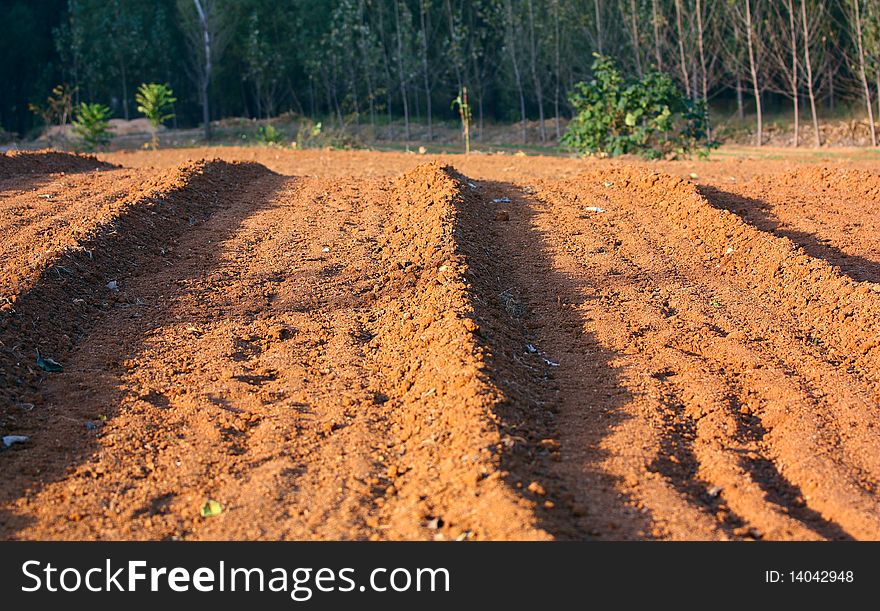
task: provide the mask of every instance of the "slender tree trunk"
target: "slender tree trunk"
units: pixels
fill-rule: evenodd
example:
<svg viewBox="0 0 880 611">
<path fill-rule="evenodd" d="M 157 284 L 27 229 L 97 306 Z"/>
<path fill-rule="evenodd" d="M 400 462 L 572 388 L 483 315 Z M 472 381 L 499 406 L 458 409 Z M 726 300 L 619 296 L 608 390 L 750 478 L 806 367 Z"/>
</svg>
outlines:
<svg viewBox="0 0 880 611">
<path fill-rule="evenodd" d="M 383 34 L 386 32 L 385 23 L 385 10 L 379 8 L 375 11 L 377 16 L 379 37 L 378 40 L 381 46 L 382 56 L 382 66 L 384 73 L 384 77 L 385 85 L 384 90 L 386 101 L 385 105 L 386 107 L 387 125 L 385 131 L 386 137 L 393 138 L 393 128 L 392 124 L 393 114 L 392 106 L 393 100 L 392 90 L 394 80 L 389 49 Z"/>
<path fill-rule="evenodd" d="M 428 41 L 429 19 L 425 0 L 420 0 L 420 23 L 422 31 L 422 59 L 424 79 L 424 86 L 426 98 L 426 108 L 428 132 L 428 140 L 433 141 L 432 108 L 430 77 L 428 49 Z"/>
<path fill-rule="evenodd" d="M 604 34 L 601 16 L 601 11 L 600 0 L 594 0 L 594 5 L 596 32 L 597 49 L 600 54 L 604 54 L 604 40 L 603 42 Z"/>
<path fill-rule="evenodd" d="M 527 140 L 526 112 L 525 107 L 525 98 L 521 75 L 516 50 L 516 39 L 515 34 L 513 9 L 511 0 L 507 0 L 506 4 L 508 16 L 508 42 L 507 46 L 509 50 L 513 67 L 515 79 L 520 101 L 522 140 L 524 145 Z"/>
<path fill-rule="evenodd" d="M 871 102 L 871 95 L 866 73 L 865 56 L 863 45 L 863 40 L 861 10 L 860 4 L 861 0 L 851 0 L 853 11 L 854 23 L 856 27 L 856 39 L 859 63 L 859 75 L 864 91 L 866 106 L 868 113 L 868 118 L 872 147 L 877 147 L 877 140 L 876 129 L 874 123 L 873 108 Z"/>
<path fill-rule="evenodd" d="M 484 122 L 483 101 L 483 97 L 481 94 L 478 101 L 479 125 L 479 137 L 482 141 L 483 135 Z"/>
<path fill-rule="evenodd" d="M 555 127 L 557 142 L 561 139 L 560 103 L 561 83 L 561 35 L 559 6 L 560 0 L 554 0 L 554 7 L 555 49 L 555 84 L 554 101 Z"/>
<path fill-rule="evenodd" d="M 365 70 L 364 70 L 367 89 L 369 116 L 370 114 L 370 126 L 375 130 L 376 123 L 375 102 L 375 96 L 372 72 L 373 67 L 372 62 L 369 58 L 374 57 L 370 52 L 369 45 L 369 41 L 362 41 L 362 58 L 365 63 Z M 363 11 L 363 2 L 360 9 Z M 363 16 L 363 12 L 360 14 Z"/>
<path fill-rule="evenodd" d="M 757 146 L 762 146 L 763 142 L 763 110 L 762 105 L 761 92 L 758 80 L 758 74 L 755 55 L 753 36 L 753 28 L 751 8 L 751 0 L 745 0 L 746 14 L 746 28 L 749 63 L 754 95 L 756 104 L 757 116 Z"/>
<path fill-rule="evenodd" d="M 540 125 L 539 130 L 541 143 L 546 142 L 546 136 L 545 121 L 543 103 L 543 85 L 538 72 L 538 48 L 535 35 L 533 4 L 532 0 L 527 0 L 527 5 L 529 20 L 529 45 L 531 74 L 539 112 L 539 119 Z"/>
<path fill-rule="evenodd" d="M 637 72 L 639 76 L 643 75 L 643 70 L 641 58 L 641 50 L 639 26 L 638 13 L 638 8 L 636 4 L 636 0 L 629 0 L 631 17 L 629 25 L 630 25 L 630 31 L 636 63 Z"/>
<path fill-rule="evenodd" d="M 806 0 L 801 0 L 801 13 L 804 38 L 804 49 L 806 76 L 808 92 L 810 102 L 815 141 L 815 147 L 821 147 L 821 139 L 815 99 L 811 58 L 810 53 L 810 34 L 808 24 L 806 8 Z"/>
<path fill-rule="evenodd" d="M 194 0 L 194 2 L 202 28 L 202 32 L 204 51 L 204 63 L 202 68 L 200 94 L 201 99 L 204 129 L 204 137 L 207 142 L 211 139 L 211 133 L 209 99 L 209 90 L 213 67 L 212 58 L 212 43 L 210 27 L 207 16 L 203 8 L 200 0 Z"/>
<path fill-rule="evenodd" d="M 125 120 L 129 120 L 129 109 L 128 86 L 127 69 L 124 61 L 120 58 L 120 66 L 122 86 L 122 98 L 123 116 Z"/>
<path fill-rule="evenodd" d="M 880 71 L 878 71 L 876 75 L 876 85 L 878 97 L 877 103 L 878 105 L 878 113 L 880 113 Z M 880 116 L 880 114 L 877 115 Z"/>
<path fill-rule="evenodd" d="M 878 117 L 880 117 L 880 71 L 878 71 L 875 78 L 876 82 L 876 86 L 878 99 L 877 101 L 878 109 Z"/>
<path fill-rule="evenodd" d="M 744 119 L 744 108 L 743 91 L 741 79 L 740 74 L 736 74 L 736 82 L 735 86 L 736 90 L 737 108 L 737 117 L 740 119 Z"/>
<path fill-rule="evenodd" d="M 201 84 L 200 97 L 202 108 L 202 115 L 204 130 L 204 138 L 206 141 L 210 141 L 211 137 L 210 114 L 209 103 L 209 84 L 207 78 L 203 78 Z"/>
<path fill-rule="evenodd" d="M 663 71 L 663 66 L 660 36 L 660 21 L 658 4 L 658 0 L 652 0 L 652 16 L 654 36 L 654 48 L 656 64 L 658 70 Z"/>
<path fill-rule="evenodd" d="M 691 92 L 691 80 L 688 75 L 687 64 L 684 53 L 684 31 L 681 26 L 681 0 L 675 0 L 675 20 L 678 31 L 678 57 L 681 64 L 681 75 L 684 80 L 684 89 L 690 97 L 695 97 Z"/>
<path fill-rule="evenodd" d="M 793 145 L 796 149 L 799 145 L 799 97 L 798 64 L 797 33 L 793 0 L 786 0 L 789 19 L 791 54 L 791 90 L 793 102 L 794 120 L 794 132 Z"/>
<path fill-rule="evenodd" d="M 703 100 L 706 105 L 706 111 L 707 119 L 706 124 L 707 140 L 711 141 L 711 125 L 709 121 L 708 92 L 708 75 L 704 49 L 704 36 L 702 0 L 696 0 L 695 8 L 696 12 L 699 56 L 702 81 L 702 96 Z"/>
<path fill-rule="evenodd" d="M 835 107 L 835 100 L 834 75 L 832 67 L 830 61 L 827 64 L 827 75 L 829 86 L 829 109 L 833 114 Z"/>
<path fill-rule="evenodd" d="M 444 0 L 444 5 L 446 12 L 450 37 L 456 46 L 454 54 L 453 67 L 456 77 L 457 90 L 461 91 L 464 86 L 462 71 L 460 49 L 457 48 L 459 35 L 455 23 L 455 14 L 450 0 Z"/>
<path fill-rule="evenodd" d="M 399 0 L 394 0 L 394 5 L 396 29 L 398 57 L 398 76 L 405 122 L 405 133 L 406 141 L 409 142 L 411 138 L 410 121 L 406 87 L 406 81 L 404 63 L 403 46 L 401 26 Z"/>
</svg>

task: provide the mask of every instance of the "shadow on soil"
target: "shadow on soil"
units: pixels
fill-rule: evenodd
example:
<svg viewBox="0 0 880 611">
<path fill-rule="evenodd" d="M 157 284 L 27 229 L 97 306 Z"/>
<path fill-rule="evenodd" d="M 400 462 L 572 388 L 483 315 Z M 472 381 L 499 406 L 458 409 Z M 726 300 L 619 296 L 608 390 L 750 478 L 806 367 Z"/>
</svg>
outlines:
<svg viewBox="0 0 880 611">
<path fill-rule="evenodd" d="M 100 161 L 93 157 L 83 156 L 57 151 L 46 151 L 37 153 L 24 152 L 13 155 L 6 155 L 0 154 L 0 194 L 12 190 L 27 191 L 48 183 L 57 178 L 57 174 L 72 174 L 119 169 L 119 166 Z"/>
<path fill-rule="evenodd" d="M 126 370 L 121 362 L 109 362 L 98 372 L 41 373 L 34 361 L 35 348 L 63 363 L 76 363 L 78 350 L 87 338 L 122 308 L 134 312 L 146 306 L 120 292 L 115 294 L 106 288 L 107 278 L 118 278 L 121 287 L 134 286 L 137 278 L 159 272 L 172 262 L 162 246 L 175 243 L 178 253 L 207 239 L 214 244 L 231 238 L 243 221 L 267 205 L 287 179 L 255 164 L 240 164 L 236 170 L 216 170 L 242 173 L 226 179 L 223 202 L 216 199 L 217 184 L 211 171 L 197 177 L 181 191 L 168 191 L 163 204 L 154 199 L 132 208 L 96 233 L 80 250 L 72 251 L 62 264 L 68 273 L 57 274 L 57 265 L 45 271 L 31 289 L 17 297 L 14 314 L 0 320 L 0 433 L 29 436 L 30 440 L 0 453 L 0 468 L 5 476 L 0 493 L 0 540 L 12 539 L 30 523 L 28 518 L 12 509 L 17 503 L 26 502 L 42 488 L 61 479 L 88 460 L 99 447 L 100 423 L 95 422 L 97 408 L 108 419 L 113 418 L 118 401 L 105 401 L 99 408 L 90 400 L 77 401 L 83 374 L 92 377 L 91 386 L 102 384 L 115 388 Z M 265 190 L 238 206 L 246 185 L 262 177 Z M 215 247 L 199 274 L 209 273 L 221 262 L 222 250 Z M 205 221 L 224 210 L 227 222 L 220 228 L 206 228 Z M 164 396 L 157 394 L 144 399 L 158 407 L 168 403 Z M 141 337 L 133 343 L 136 351 L 152 329 L 145 323 Z M 185 289 L 170 285 L 167 293 L 173 297 Z"/>
<path fill-rule="evenodd" d="M 631 400 L 611 363 L 615 356 L 582 329 L 584 322 L 574 306 L 586 299 L 584 283 L 554 269 L 548 239 L 534 227 L 535 206 L 524 205 L 528 197 L 515 184 L 482 182 L 481 197 L 466 196 L 455 228 L 460 247 L 467 258 L 480 340 L 489 355 L 488 377 L 504 396 L 493 412 L 499 417 L 504 449 L 501 456 L 502 469 L 508 473 L 506 480 L 516 493 L 535 503 L 537 525 L 558 539 L 640 539 L 650 535 L 651 515 L 638 512 L 616 488 L 615 479 L 601 466 L 607 455 L 600 447 L 603 439 L 626 418 L 621 408 Z M 490 201 L 507 197 L 514 201 L 510 223 L 494 218 L 496 208 Z M 530 483 L 538 481 L 543 491 Z"/>
<path fill-rule="evenodd" d="M 815 235 L 785 227 L 773 213 L 771 205 L 764 201 L 745 197 L 700 184 L 698 191 L 714 207 L 728 211 L 737 215 L 745 221 L 758 229 L 790 240 L 796 245 L 802 247 L 809 256 L 825 260 L 855 281 L 880 282 L 880 263 L 863 257 L 848 254 L 833 246 L 822 241 Z"/>
</svg>

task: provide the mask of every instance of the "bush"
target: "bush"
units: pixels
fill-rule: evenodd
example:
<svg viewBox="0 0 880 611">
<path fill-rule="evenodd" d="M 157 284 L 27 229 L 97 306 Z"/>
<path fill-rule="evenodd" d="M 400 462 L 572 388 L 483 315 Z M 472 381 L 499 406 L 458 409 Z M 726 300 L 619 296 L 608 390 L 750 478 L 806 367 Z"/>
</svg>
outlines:
<svg viewBox="0 0 880 611">
<path fill-rule="evenodd" d="M 105 105 L 97 103 L 80 103 L 75 110 L 75 118 L 73 122 L 73 130 L 81 139 L 86 149 L 91 151 L 110 142 L 111 134 L 109 127 L 110 109 Z"/>
<path fill-rule="evenodd" d="M 707 111 L 704 101 L 693 101 L 680 91 L 668 75 L 653 70 L 639 79 L 625 79 L 611 58 L 594 53 L 595 60 L 592 65 L 593 81 L 577 83 L 569 98 L 575 113 L 562 140 L 563 144 L 581 154 L 603 154 L 614 156 L 625 154 L 638 154 L 648 158 L 688 155 L 700 147 L 707 150 L 716 144 L 707 141 Z"/>
<path fill-rule="evenodd" d="M 174 114 L 170 110 L 176 100 L 170 87 L 166 84 L 150 83 L 145 83 L 140 85 L 134 99 L 138 105 L 136 109 L 147 118 L 152 128 L 151 143 L 153 149 L 158 149 L 158 127 L 164 122 L 173 118 Z"/>
<path fill-rule="evenodd" d="M 267 125 L 260 126 L 258 130 L 257 137 L 258 142 L 264 145 L 271 146 L 277 146 L 282 144 L 284 140 L 283 134 L 271 124 L 265 124 Z"/>
<path fill-rule="evenodd" d="M 47 99 L 45 104 L 29 104 L 29 109 L 41 119 L 45 129 L 54 125 L 65 126 L 71 118 L 73 111 L 73 99 L 74 89 L 62 84 L 54 87 L 51 94 Z"/>
</svg>

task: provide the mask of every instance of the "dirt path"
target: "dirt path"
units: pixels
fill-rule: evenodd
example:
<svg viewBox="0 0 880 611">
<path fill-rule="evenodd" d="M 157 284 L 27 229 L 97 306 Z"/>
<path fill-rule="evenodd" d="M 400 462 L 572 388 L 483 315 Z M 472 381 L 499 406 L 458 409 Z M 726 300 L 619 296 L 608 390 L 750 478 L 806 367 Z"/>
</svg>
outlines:
<svg viewBox="0 0 880 611">
<path fill-rule="evenodd" d="M 0 452 L 6 480 L 0 494 L 2 538 L 117 539 L 876 539 L 880 534 L 880 415 L 880 287 L 872 280 L 874 174 L 854 173 L 861 190 L 838 188 L 840 172 L 807 170 L 735 184 L 702 185 L 633 165 L 567 166 L 558 177 L 544 164 L 531 173 L 519 161 L 474 158 L 463 164 L 473 175 L 411 156 L 354 156 L 371 164 L 355 172 L 324 154 L 305 155 L 299 173 L 282 158 L 272 171 L 253 161 L 185 161 L 172 151 L 168 167 L 117 168 L 86 158 L 22 156 L 0 162 L 0 430 L 30 439 Z M 794 197 L 799 175 L 818 185 L 802 204 Z M 805 218 L 799 213 L 825 197 L 842 202 Z M 204 519 L 198 509 L 211 498 L 223 506 L 221 515 Z M 37 363 L 36 351 L 63 364 L 63 373 Z"/>
</svg>

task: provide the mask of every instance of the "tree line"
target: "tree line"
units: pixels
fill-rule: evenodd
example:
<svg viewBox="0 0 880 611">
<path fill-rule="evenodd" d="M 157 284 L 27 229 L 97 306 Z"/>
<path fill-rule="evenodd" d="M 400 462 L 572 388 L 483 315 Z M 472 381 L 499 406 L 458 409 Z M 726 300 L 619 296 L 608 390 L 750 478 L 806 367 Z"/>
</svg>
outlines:
<svg viewBox="0 0 880 611">
<path fill-rule="evenodd" d="M 108 103 L 116 117 L 134 118 L 134 89 L 143 82 L 167 82 L 176 94 L 175 120 L 185 125 L 202 124 L 210 138 L 210 119 L 232 116 L 267 118 L 286 112 L 325 118 L 341 126 L 355 122 L 375 126 L 400 120 L 408 140 L 416 122 L 432 137 L 435 121 L 455 118 L 452 100 L 467 86 L 476 138 L 487 120 L 517 122 L 525 141 L 527 120 L 536 120 L 539 140 L 559 138 L 572 111 L 568 97 L 578 82 L 590 79 L 593 52 L 612 57 L 627 72 L 640 76 L 655 68 L 670 75 L 691 100 L 729 104 L 741 116 L 754 114 L 757 144 L 763 141 L 766 104 L 787 105 L 797 127 L 803 115 L 812 125 L 812 140 L 820 144 L 820 117 L 824 109 L 846 104 L 867 116 L 872 143 L 877 146 L 874 111 L 880 112 L 880 0 L 10 0 L 0 10 L 0 50 L 5 60 L 0 68 L 0 126 L 23 135 L 37 123 L 27 104 L 41 103 L 58 83 L 69 84 L 75 100 Z"/>
</svg>

